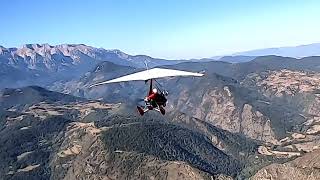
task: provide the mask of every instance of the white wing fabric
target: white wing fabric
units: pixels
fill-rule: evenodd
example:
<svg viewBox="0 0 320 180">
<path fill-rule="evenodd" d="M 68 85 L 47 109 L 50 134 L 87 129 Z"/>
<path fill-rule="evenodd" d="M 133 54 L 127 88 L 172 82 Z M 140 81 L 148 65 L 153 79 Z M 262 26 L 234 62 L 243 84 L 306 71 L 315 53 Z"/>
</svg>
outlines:
<svg viewBox="0 0 320 180">
<path fill-rule="evenodd" d="M 203 76 L 204 74 L 177 70 L 172 69 L 154 68 L 152 69 L 151 69 L 139 72 L 124 76 L 114 79 L 106 81 L 91 85 L 90 87 L 106 84 L 113 83 L 131 81 L 143 81 L 151 79 L 163 78 L 165 77 L 184 76 Z"/>
</svg>

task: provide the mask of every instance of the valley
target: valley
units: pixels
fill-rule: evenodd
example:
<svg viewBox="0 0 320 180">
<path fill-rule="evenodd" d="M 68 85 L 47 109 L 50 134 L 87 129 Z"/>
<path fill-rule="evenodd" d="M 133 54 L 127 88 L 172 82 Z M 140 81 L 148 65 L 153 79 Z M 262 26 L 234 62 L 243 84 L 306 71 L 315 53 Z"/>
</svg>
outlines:
<svg viewBox="0 0 320 180">
<path fill-rule="evenodd" d="M 144 69 L 145 56 L 132 56 L 116 51 L 98 49 L 81 45 L 27 45 L 21 49 L 13 49 L 2 48 L 0 59 L 5 71 L 0 72 L 1 79 L 0 106 L 0 154 L 2 161 L 0 165 L 0 177 L 8 179 L 156 179 L 267 179 L 271 177 L 277 179 L 287 179 L 278 172 L 287 172 L 295 179 L 319 179 L 319 170 L 313 157 L 317 156 L 320 146 L 320 121 L 319 96 L 320 58 L 315 56 L 299 59 L 276 56 L 260 56 L 246 62 L 234 63 L 219 61 L 195 61 L 191 62 L 163 60 L 149 57 L 151 62 L 150 66 L 205 73 L 201 78 L 172 77 L 159 80 L 158 87 L 168 91 L 167 115 L 163 116 L 155 112 L 151 112 L 141 117 L 136 111 L 135 107 L 146 94 L 148 87 L 144 82 L 127 82 L 90 88 L 92 84 L 142 70 Z M 68 56 L 70 64 L 59 64 L 56 57 L 58 53 L 63 60 Z M 11 74 L 12 70 L 23 73 Z M 90 66 L 85 65 L 90 61 Z"/>
</svg>

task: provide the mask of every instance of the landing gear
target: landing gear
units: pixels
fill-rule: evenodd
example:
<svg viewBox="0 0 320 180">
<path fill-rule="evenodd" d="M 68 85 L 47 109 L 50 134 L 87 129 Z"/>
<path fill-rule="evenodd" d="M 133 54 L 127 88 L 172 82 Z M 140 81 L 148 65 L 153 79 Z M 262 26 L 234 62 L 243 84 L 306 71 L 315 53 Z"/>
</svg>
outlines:
<svg viewBox="0 0 320 180">
<path fill-rule="evenodd" d="M 161 114 L 164 115 L 165 115 L 165 109 L 164 108 L 160 106 L 159 109 Z"/>
<path fill-rule="evenodd" d="M 151 110 L 155 110 L 159 112 L 163 115 L 165 115 L 165 109 L 161 106 L 154 107 L 149 105 L 146 105 L 144 108 L 140 106 L 137 106 L 137 109 L 140 115 L 143 116 L 147 111 Z"/>
<path fill-rule="evenodd" d="M 137 109 L 140 115 L 143 116 L 145 112 L 143 108 L 139 106 L 137 106 Z"/>
</svg>

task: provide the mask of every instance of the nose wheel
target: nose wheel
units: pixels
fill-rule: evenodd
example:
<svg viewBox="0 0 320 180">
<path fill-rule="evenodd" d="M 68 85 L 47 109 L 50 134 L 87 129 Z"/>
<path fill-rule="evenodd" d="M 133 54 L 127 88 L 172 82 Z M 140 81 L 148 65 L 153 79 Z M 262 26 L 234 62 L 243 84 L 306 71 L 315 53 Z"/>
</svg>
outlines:
<svg viewBox="0 0 320 180">
<path fill-rule="evenodd" d="M 164 115 L 165 115 L 165 109 L 163 107 L 159 107 L 160 111 L 161 114 Z"/>
</svg>

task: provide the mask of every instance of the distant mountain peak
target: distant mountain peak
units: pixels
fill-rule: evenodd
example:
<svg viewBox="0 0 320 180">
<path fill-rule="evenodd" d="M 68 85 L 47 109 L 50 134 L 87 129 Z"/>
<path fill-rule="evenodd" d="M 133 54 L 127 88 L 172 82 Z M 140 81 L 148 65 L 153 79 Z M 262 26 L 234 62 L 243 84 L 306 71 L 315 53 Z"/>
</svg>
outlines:
<svg viewBox="0 0 320 180">
<path fill-rule="evenodd" d="M 319 56 L 320 54 L 320 43 L 311 43 L 313 44 L 308 44 L 295 46 L 277 47 L 261 49 L 252 50 L 241 52 L 235 53 L 231 55 L 237 56 L 239 55 L 252 56 L 256 56 L 275 55 L 279 56 L 288 57 L 301 58 L 311 56 Z"/>
<path fill-rule="evenodd" d="M 42 44 L 25 44 L 18 48 L 6 48 L 2 46 L 0 48 L 0 66 L 7 68 L 6 72 L 8 76 L 16 77 L 23 82 L 32 82 L 30 81 L 40 82 L 39 79 L 68 79 L 81 76 L 83 74 L 93 69 L 98 64 L 105 61 L 113 63 L 117 65 L 126 66 L 137 68 L 145 67 L 145 62 L 147 59 L 149 67 L 177 64 L 182 61 L 176 61 L 161 59 L 156 59 L 145 55 L 134 56 L 127 54 L 118 49 L 112 49 L 108 50 L 103 48 L 98 48 L 82 44 L 67 44 L 51 45 L 47 43 Z M 26 74 L 33 74 L 29 80 L 26 76 Z M 12 68 L 18 72 L 12 74 Z M 39 78 L 38 79 L 34 79 L 33 75 Z M 3 87 L 15 87 L 6 85 Z M 18 82 L 16 84 L 22 84 Z"/>
</svg>

